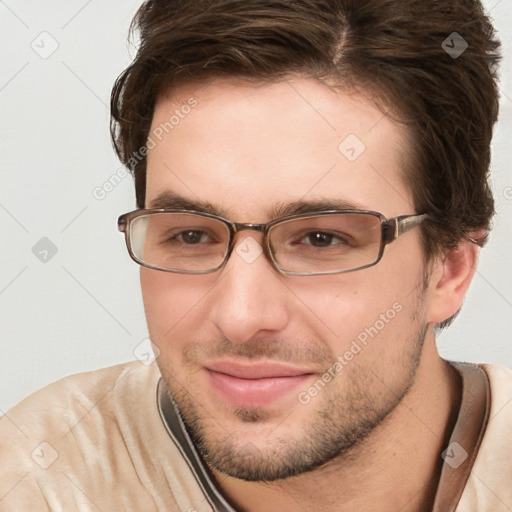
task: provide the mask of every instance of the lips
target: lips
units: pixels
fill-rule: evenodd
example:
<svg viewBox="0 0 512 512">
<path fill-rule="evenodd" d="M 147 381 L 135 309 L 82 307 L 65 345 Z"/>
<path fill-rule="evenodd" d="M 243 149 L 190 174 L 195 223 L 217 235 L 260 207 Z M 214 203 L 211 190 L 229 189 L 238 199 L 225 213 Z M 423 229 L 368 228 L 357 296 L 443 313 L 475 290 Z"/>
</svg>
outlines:
<svg viewBox="0 0 512 512">
<path fill-rule="evenodd" d="M 262 363 L 243 364 L 236 362 L 223 361 L 206 364 L 205 369 L 213 389 L 222 400 L 239 407 L 267 407 L 280 398 L 292 393 L 295 389 L 298 393 L 299 386 L 311 378 L 312 374 L 310 370 L 279 363 L 268 362 Z"/>
</svg>

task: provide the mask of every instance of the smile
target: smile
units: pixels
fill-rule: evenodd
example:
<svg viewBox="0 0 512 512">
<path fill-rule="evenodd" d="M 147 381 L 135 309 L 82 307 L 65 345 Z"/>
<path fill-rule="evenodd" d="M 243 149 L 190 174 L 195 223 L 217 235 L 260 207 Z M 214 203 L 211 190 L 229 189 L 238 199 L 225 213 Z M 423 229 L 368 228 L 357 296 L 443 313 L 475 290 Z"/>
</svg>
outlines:
<svg viewBox="0 0 512 512">
<path fill-rule="evenodd" d="M 228 362 L 215 362 L 205 367 L 209 382 L 216 393 L 221 399 L 235 406 L 255 408 L 269 406 L 275 401 L 291 392 L 312 377 L 312 371 L 275 363 L 269 363 L 245 365 Z"/>
</svg>

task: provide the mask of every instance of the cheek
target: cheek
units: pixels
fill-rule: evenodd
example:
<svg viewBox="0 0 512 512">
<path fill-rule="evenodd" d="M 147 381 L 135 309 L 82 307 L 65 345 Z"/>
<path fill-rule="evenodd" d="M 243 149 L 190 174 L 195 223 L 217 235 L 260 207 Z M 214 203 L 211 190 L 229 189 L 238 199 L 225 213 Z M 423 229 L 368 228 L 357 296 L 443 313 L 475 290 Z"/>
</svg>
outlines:
<svg viewBox="0 0 512 512">
<path fill-rule="evenodd" d="M 304 306 L 302 310 L 309 313 L 309 325 L 314 334 L 324 336 L 331 349 L 338 354 L 350 348 L 353 341 L 358 340 L 363 344 L 368 343 L 368 356 L 372 353 L 378 354 L 390 349 L 385 340 L 392 340 L 393 350 L 398 349 L 401 342 L 408 338 L 411 321 L 418 313 L 418 296 L 423 278 L 422 269 L 412 265 L 406 265 L 404 260 L 388 258 L 377 265 L 357 272 L 319 278 L 314 281 L 296 281 L 291 288 Z M 382 342 L 376 344 L 375 340 Z"/>
<path fill-rule="evenodd" d="M 395 279 L 390 279 L 376 266 L 353 273 L 318 277 L 314 279 L 302 278 L 302 281 L 297 280 L 289 285 L 294 295 L 299 298 L 300 310 L 297 314 L 306 315 L 316 320 L 319 325 L 323 325 L 333 335 L 352 335 L 376 321 L 381 313 L 385 313 L 397 301 L 402 303 L 405 299 L 401 286 Z"/>
<path fill-rule="evenodd" d="M 194 324 L 193 318 L 200 313 L 203 299 L 209 288 L 204 286 L 205 276 L 186 276 L 149 269 L 142 267 L 140 273 L 141 288 L 149 331 L 154 343 L 158 345 L 165 337 L 174 335 L 178 330 Z M 202 282 L 198 281 L 197 277 L 202 278 Z"/>
</svg>

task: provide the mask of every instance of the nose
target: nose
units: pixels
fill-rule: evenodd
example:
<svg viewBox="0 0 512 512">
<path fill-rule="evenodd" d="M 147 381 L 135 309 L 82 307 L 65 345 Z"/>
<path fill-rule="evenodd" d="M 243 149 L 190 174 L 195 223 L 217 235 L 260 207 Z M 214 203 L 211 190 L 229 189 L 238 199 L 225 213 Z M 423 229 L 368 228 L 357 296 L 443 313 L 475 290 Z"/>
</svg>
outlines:
<svg viewBox="0 0 512 512">
<path fill-rule="evenodd" d="M 235 246 L 228 262 L 222 270 L 217 283 L 212 291 L 210 315 L 210 320 L 229 341 L 241 343 L 257 336 L 260 331 L 275 332 L 282 330 L 288 323 L 289 316 L 287 295 L 289 294 L 280 274 L 272 266 L 265 256 L 259 242 L 253 236 L 244 236 Z"/>
</svg>

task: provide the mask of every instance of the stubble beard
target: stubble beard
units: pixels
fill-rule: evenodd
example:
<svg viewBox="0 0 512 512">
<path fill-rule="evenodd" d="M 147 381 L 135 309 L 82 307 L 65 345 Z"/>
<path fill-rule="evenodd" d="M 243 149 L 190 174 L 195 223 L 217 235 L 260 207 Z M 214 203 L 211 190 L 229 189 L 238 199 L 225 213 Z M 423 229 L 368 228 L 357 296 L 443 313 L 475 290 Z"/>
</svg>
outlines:
<svg viewBox="0 0 512 512">
<path fill-rule="evenodd" d="M 278 428 L 269 436 L 272 440 L 267 446 L 258 448 L 248 439 L 227 434 L 215 419 L 208 415 L 184 387 L 178 384 L 168 371 L 161 367 L 162 374 L 170 391 L 189 434 L 200 455 L 211 468 L 235 478 L 250 481 L 272 481 L 288 478 L 313 470 L 336 458 L 340 460 L 366 439 L 390 414 L 400 403 L 407 394 L 414 382 L 422 351 L 427 328 L 426 324 L 417 329 L 408 352 L 402 356 L 399 365 L 399 375 L 391 388 L 386 387 L 373 369 L 354 361 L 341 372 L 350 371 L 341 390 L 337 390 L 331 383 L 321 392 L 326 396 L 321 408 L 315 408 L 298 437 L 279 437 Z M 267 417 L 266 409 L 237 407 L 231 410 L 241 424 L 263 425 Z"/>
</svg>

